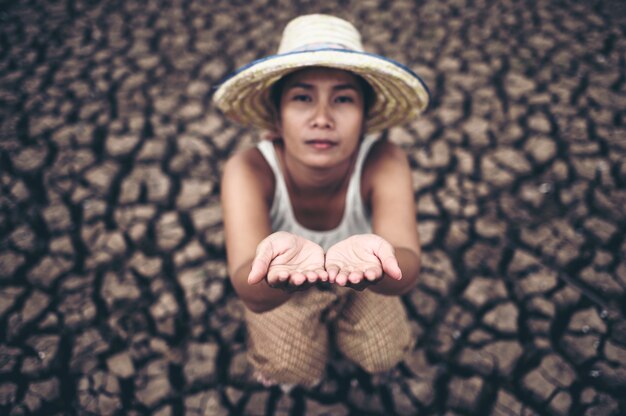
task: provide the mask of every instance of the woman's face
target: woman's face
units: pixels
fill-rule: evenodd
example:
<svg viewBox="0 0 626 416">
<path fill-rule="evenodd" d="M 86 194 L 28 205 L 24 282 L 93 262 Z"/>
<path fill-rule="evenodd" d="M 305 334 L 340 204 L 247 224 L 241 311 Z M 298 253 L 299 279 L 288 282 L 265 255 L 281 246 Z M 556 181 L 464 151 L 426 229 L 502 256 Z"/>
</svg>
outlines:
<svg viewBox="0 0 626 416">
<path fill-rule="evenodd" d="M 358 147 L 364 127 L 364 93 L 362 85 L 354 74 L 346 71 L 328 68 L 309 68 L 290 75 L 284 82 L 280 98 L 279 115 L 277 123 L 279 133 L 283 139 L 287 153 L 311 167 L 328 168 L 349 160 Z"/>
</svg>

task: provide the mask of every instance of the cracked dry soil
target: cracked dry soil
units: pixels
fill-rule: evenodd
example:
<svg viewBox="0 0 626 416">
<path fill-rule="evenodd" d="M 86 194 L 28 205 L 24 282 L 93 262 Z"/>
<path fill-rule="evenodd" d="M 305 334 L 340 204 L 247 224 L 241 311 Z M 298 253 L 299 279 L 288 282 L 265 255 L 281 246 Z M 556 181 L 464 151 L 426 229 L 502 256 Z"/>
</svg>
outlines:
<svg viewBox="0 0 626 416">
<path fill-rule="evenodd" d="M 250 2 L 221 0 L 121 1 L 30 0 L 0 4 L 0 414 L 55 414 L 445 415 L 625 415 L 626 367 L 626 117 L 626 7 L 619 1 L 376 0 L 327 2 L 260 0 Z M 229 154 L 258 140 L 257 133 L 229 123 L 211 106 L 210 95 L 217 82 L 241 64 L 274 52 L 283 25 L 295 14 L 325 11 L 352 20 L 363 34 L 367 49 L 405 63 L 422 76 L 433 94 L 433 107 L 419 120 L 383 133 L 406 149 L 413 169 L 424 265 L 418 286 L 403 298 L 418 339 L 414 352 L 382 381 L 334 356 L 326 380 L 314 390 L 297 388 L 288 394 L 253 383 L 245 358 L 245 335 L 241 307 L 227 278 L 219 196 L 219 170 Z"/>
</svg>

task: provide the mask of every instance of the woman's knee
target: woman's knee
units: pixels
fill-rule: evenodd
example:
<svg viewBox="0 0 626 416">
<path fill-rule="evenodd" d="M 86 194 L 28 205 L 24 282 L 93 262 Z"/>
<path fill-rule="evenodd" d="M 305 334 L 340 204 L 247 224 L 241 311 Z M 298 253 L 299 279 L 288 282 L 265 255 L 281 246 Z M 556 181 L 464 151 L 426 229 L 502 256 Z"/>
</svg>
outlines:
<svg viewBox="0 0 626 416">
<path fill-rule="evenodd" d="M 307 386 L 311 386 L 317 383 L 323 376 L 325 368 L 326 356 L 322 357 L 317 353 L 312 352 L 308 353 L 300 351 L 299 353 L 289 357 L 270 357 L 266 356 L 259 360 L 259 355 L 249 353 L 249 358 L 256 373 L 262 375 L 264 379 L 271 381 L 274 384 L 294 384 Z"/>
<path fill-rule="evenodd" d="M 408 322 L 397 323 L 393 326 L 396 328 L 378 328 L 378 331 L 348 331 L 338 334 L 337 340 L 337 344 L 341 352 L 349 359 L 357 364 L 369 373 L 377 373 L 386 371 L 394 367 L 405 358 L 414 345 L 416 340 Z"/>
<path fill-rule="evenodd" d="M 256 332 L 249 334 L 248 345 L 248 358 L 256 372 L 261 374 L 265 378 L 280 384 L 284 383 L 306 385 L 313 385 L 322 378 L 328 355 L 328 340 L 326 334 L 320 332 L 315 340 L 308 339 L 300 334 L 288 334 L 284 333 L 279 337 L 273 337 L 268 334 Z"/>
<path fill-rule="evenodd" d="M 362 345 L 363 348 L 359 348 L 355 351 L 354 349 L 348 357 L 362 368 L 369 373 L 379 373 L 387 371 L 395 367 L 401 361 L 402 361 L 410 350 L 411 344 L 408 339 L 402 344 L 397 342 L 391 343 L 387 345 L 374 347 L 372 346 Z"/>
</svg>

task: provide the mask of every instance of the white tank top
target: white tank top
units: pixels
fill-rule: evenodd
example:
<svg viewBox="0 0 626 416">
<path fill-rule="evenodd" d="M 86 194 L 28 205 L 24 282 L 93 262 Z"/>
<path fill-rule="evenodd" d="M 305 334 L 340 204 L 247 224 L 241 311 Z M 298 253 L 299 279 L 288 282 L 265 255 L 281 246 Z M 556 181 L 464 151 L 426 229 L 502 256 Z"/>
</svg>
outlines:
<svg viewBox="0 0 626 416">
<path fill-rule="evenodd" d="M 273 171 L 275 178 L 275 192 L 270 214 L 272 231 L 286 231 L 303 237 L 318 244 L 325 250 L 329 248 L 334 244 L 354 234 L 371 233 L 372 229 L 370 216 L 366 211 L 361 194 L 361 178 L 362 168 L 367 155 L 373 144 L 377 140 L 377 136 L 373 135 L 365 137 L 359 148 L 356 162 L 348 186 L 343 216 L 339 225 L 332 230 L 320 231 L 308 229 L 298 223 L 294 213 L 282 171 L 280 167 L 273 142 L 265 140 L 258 143 L 257 147 Z"/>
</svg>

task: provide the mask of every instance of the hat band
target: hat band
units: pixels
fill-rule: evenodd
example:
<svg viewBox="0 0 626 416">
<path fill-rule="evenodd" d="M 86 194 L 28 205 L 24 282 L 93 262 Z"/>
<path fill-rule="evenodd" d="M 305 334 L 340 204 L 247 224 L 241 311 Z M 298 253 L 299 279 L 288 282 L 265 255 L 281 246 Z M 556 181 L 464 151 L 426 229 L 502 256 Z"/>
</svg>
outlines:
<svg viewBox="0 0 626 416">
<path fill-rule="evenodd" d="M 323 49 L 330 49 L 351 50 L 355 50 L 344 45 L 339 43 L 313 43 L 311 44 L 306 44 L 300 47 L 291 50 L 290 52 L 296 52 L 313 51 Z"/>
</svg>

